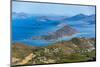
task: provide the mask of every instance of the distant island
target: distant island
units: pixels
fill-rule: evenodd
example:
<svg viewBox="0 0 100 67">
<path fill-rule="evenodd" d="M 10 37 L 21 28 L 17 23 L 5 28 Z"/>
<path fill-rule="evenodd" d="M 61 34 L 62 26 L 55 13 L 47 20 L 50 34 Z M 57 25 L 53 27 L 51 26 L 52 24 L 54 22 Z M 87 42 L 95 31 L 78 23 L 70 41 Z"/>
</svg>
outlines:
<svg viewBox="0 0 100 67">
<path fill-rule="evenodd" d="M 37 37 L 33 36 L 32 38 L 33 40 L 36 39 L 51 40 L 57 40 L 59 38 L 66 36 L 71 36 L 77 33 L 78 33 L 78 31 L 65 24 L 63 24 L 63 26 L 59 29 L 54 32 L 50 32 L 50 34 L 43 36 L 35 36 Z M 48 31 L 48 33 L 49 33 L 49 32 Z"/>
</svg>

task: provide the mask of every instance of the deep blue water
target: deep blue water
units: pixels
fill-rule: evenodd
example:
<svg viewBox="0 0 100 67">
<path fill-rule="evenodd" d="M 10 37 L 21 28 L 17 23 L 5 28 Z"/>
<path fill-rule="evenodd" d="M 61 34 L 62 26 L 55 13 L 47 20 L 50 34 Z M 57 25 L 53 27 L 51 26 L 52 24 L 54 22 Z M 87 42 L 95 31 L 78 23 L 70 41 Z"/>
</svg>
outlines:
<svg viewBox="0 0 100 67">
<path fill-rule="evenodd" d="M 89 22 L 82 20 L 75 21 L 61 20 L 48 20 L 44 18 L 42 18 L 35 16 L 31 16 L 33 17 L 23 18 L 12 18 L 12 41 L 15 42 L 19 42 L 23 43 L 27 45 L 36 46 L 45 46 L 49 44 L 55 43 L 55 42 L 59 40 L 54 41 L 56 40 L 52 41 L 40 40 L 31 40 L 31 37 L 36 36 L 48 35 L 48 31 L 50 33 L 51 31 L 51 33 L 56 31 L 56 30 L 60 29 L 60 26 L 58 25 L 62 24 L 66 24 L 75 29 L 79 31 L 79 33 L 75 34 L 74 35 L 69 37 L 63 37 L 58 39 L 62 40 L 60 39 L 64 40 L 62 39 L 67 40 L 69 40 L 75 37 L 80 37 L 91 38 L 95 38 L 95 21 L 91 21 L 91 19 L 86 19 L 90 21 L 91 22 Z"/>
</svg>

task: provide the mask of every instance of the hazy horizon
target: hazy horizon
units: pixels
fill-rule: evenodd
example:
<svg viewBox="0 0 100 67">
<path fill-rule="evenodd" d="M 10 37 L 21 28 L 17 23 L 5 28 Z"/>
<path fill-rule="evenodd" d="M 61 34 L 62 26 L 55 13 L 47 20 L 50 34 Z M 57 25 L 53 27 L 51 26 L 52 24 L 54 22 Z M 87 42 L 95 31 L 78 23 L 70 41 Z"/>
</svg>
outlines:
<svg viewBox="0 0 100 67">
<path fill-rule="evenodd" d="M 38 3 L 24 2 L 12 2 L 12 6 L 13 4 L 12 8 L 12 12 L 15 12 L 20 13 L 21 12 L 34 15 L 34 14 L 37 15 L 35 14 L 40 15 L 53 15 L 68 16 L 74 16 L 78 14 L 90 15 L 95 14 L 95 6 L 89 6 L 75 5 L 71 5 L 67 4 L 69 5 L 65 4 L 67 5 L 59 4 L 52 4 L 42 3 Z"/>
</svg>

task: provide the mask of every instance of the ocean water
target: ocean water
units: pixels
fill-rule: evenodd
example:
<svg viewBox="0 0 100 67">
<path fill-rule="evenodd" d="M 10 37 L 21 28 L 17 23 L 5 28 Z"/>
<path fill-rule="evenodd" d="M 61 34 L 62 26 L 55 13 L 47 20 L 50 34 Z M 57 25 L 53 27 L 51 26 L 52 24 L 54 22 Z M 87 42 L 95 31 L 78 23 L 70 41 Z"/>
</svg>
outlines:
<svg viewBox="0 0 100 67">
<path fill-rule="evenodd" d="M 54 20 L 54 19 L 53 20 L 49 20 L 45 18 L 40 18 L 40 16 L 39 17 L 35 17 L 36 16 L 28 17 L 28 18 L 12 18 L 12 42 L 20 42 L 20 43 L 23 43 L 27 45 L 31 45 L 31 46 L 46 46 L 52 44 L 60 40 L 59 39 L 61 40 L 69 40 L 75 37 L 95 38 L 95 20 L 94 23 L 91 21 L 91 19 L 89 19 L 91 22 L 87 22 L 82 20 L 78 20 L 78 21 L 68 21 L 68 20 Z M 34 36 L 44 36 L 44 35 L 49 35 L 49 33 L 55 32 L 56 30 L 60 29 L 60 26 L 59 26 L 60 24 L 66 24 L 75 29 L 78 31 L 78 33 L 74 34 L 71 36 L 70 37 L 62 37 L 57 40 L 52 40 L 53 41 L 41 40 L 39 39 L 39 40 L 32 40 L 31 38 Z M 91 23 L 92 22 L 92 24 Z"/>
</svg>

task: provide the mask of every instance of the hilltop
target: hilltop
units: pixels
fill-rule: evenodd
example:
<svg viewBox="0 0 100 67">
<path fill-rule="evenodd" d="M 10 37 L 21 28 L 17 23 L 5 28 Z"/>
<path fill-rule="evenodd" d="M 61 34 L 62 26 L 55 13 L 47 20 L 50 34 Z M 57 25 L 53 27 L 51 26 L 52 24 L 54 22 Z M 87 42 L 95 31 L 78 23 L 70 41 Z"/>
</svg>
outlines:
<svg viewBox="0 0 100 67">
<path fill-rule="evenodd" d="M 20 43 L 16 43 L 15 45 L 12 45 L 12 52 L 13 50 L 12 54 L 13 60 L 17 60 L 16 61 L 11 63 L 14 65 L 20 65 L 24 59 L 26 61 L 28 62 L 24 64 L 39 64 L 54 63 L 65 63 L 74 62 L 89 61 L 93 61 L 97 60 L 95 58 L 95 39 L 91 38 L 92 39 L 80 38 L 74 38 L 71 40 L 67 41 L 63 41 L 55 43 L 52 45 L 47 46 L 43 47 L 33 47 L 35 46 L 30 47 Z M 28 57 L 26 58 L 30 57 L 30 59 L 29 60 L 24 58 Z"/>
</svg>

